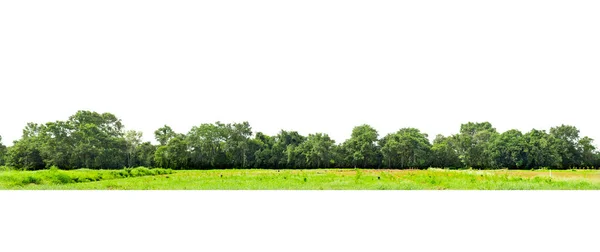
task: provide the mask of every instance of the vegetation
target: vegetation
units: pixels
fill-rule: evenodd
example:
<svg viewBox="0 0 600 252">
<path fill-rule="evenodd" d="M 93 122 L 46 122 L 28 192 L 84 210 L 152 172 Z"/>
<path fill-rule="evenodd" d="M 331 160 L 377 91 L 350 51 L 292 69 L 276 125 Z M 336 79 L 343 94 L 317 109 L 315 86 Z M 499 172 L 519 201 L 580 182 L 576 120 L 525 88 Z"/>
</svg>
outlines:
<svg viewBox="0 0 600 252">
<path fill-rule="evenodd" d="M 549 131 L 533 129 L 525 134 L 515 129 L 498 133 L 489 122 L 477 123 L 470 122 L 462 125 L 458 134 L 447 136 L 438 135 L 431 144 L 428 135 L 415 128 L 404 128 L 380 138 L 378 132 L 368 124 L 355 127 L 349 139 L 337 145 L 326 133 L 316 133 L 303 136 L 297 132 L 281 130 L 276 136 L 270 136 L 260 132 L 254 134 L 248 122 L 226 124 L 219 122 L 195 126 L 186 134 L 174 132 L 167 124 L 154 132 L 158 145 L 142 141 L 142 133 L 134 130 L 125 131 L 120 119 L 109 113 L 101 114 L 89 111 L 79 111 L 65 121 L 48 122 L 44 124 L 28 123 L 25 127 L 21 138 L 8 147 L 2 145 L 0 136 L 0 164 L 23 170 L 38 170 L 55 166 L 65 170 L 82 168 L 97 169 L 119 169 L 139 166 L 178 169 L 266 168 L 273 169 L 334 168 L 352 167 L 357 168 L 417 168 L 422 169 L 430 167 L 463 168 L 528 169 L 547 168 L 560 169 L 600 167 L 600 155 L 593 143 L 593 139 L 579 136 L 579 131 L 575 126 L 564 125 L 553 127 Z"/>
<path fill-rule="evenodd" d="M 600 170 L 575 170 L 553 171 L 551 178 L 548 170 L 525 171 L 521 170 L 459 170 L 437 169 L 418 170 L 410 169 L 326 169 L 284 170 L 258 169 L 197 170 L 175 171 L 171 174 L 158 174 L 154 176 L 136 176 L 133 169 L 124 176 L 122 171 L 90 170 L 58 171 L 34 171 L 0 172 L 0 188 L 11 189 L 127 189 L 135 190 L 146 189 L 169 189 L 250 190 L 342 190 L 431 189 L 435 190 L 448 189 L 462 190 L 467 189 L 500 190 L 569 190 L 600 189 Z M 89 182 L 81 183 L 82 179 Z"/>
<path fill-rule="evenodd" d="M 152 169 L 141 167 L 131 169 L 115 170 L 98 170 L 82 169 L 71 171 L 63 171 L 54 167 L 48 170 L 36 171 L 14 171 L 3 169 L 4 171 L 0 170 L 0 188 L 10 188 L 21 187 L 31 185 L 54 185 L 78 183 L 99 181 L 134 177 L 160 175 L 167 174 L 172 174 L 173 170 L 158 168 Z"/>
</svg>

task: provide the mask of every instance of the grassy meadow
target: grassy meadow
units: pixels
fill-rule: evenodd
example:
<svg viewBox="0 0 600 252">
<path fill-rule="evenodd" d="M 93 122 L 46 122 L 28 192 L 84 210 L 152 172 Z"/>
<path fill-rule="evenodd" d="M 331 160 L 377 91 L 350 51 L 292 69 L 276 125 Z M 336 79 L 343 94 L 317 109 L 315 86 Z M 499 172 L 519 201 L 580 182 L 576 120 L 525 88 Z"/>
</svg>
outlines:
<svg viewBox="0 0 600 252">
<path fill-rule="evenodd" d="M 54 169 L 37 171 L 18 171 L 10 170 L 0 171 L 0 189 L 51 190 L 197 190 L 416 190 L 586 190 L 600 190 L 600 170 L 567 170 L 555 171 L 543 170 L 524 171 L 518 170 L 449 170 L 443 169 L 409 170 L 340 169 L 279 170 L 245 169 L 211 170 L 192 170 L 176 171 L 165 169 L 134 168 L 121 170 L 93 170 L 85 169 L 66 171 Z"/>
</svg>

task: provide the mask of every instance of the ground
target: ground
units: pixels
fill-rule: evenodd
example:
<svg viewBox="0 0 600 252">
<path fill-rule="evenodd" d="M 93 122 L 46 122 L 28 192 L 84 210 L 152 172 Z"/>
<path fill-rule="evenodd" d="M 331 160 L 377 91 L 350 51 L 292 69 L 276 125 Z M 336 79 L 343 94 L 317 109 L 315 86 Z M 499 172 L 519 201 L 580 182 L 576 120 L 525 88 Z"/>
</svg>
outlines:
<svg viewBox="0 0 600 252">
<path fill-rule="evenodd" d="M 174 171 L 170 174 L 159 173 L 153 174 L 146 172 L 98 171 L 85 169 L 73 171 L 0 171 L 0 189 L 23 189 L 30 190 L 45 189 L 68 190 L 74 189 L 111 190 L 115 189 L 124 190 L 270 190 L 397 190 L 415 189 L 436 190 L 554 190 L 600 190 L 600 170 L 570 170 L 558 171 L 538 170 L 531 171 L 497 170 L 454 170 L 438 169 L 416 170 L 362 169 L 326 169 L 282 170 L 242 169 Z M 114 176 L 118 174 L 131 174 L 131 177 Z"/>
</svg>

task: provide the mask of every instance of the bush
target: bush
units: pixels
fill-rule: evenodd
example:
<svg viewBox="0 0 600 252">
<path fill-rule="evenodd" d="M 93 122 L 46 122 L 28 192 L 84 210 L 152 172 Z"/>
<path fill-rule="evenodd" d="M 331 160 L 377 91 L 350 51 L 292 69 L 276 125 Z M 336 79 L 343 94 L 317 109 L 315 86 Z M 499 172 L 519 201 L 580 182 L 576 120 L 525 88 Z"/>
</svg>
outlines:
<svg viewBox="0 0 600 252">
<path fill-rule="evenodd" d="M 26 177 L 21 181 L 22 186 L 23 185 L 25 185 L 33 183 L 34 184 L 40 184 L 42 180 L 39 178 L 31 175 Z"/>
<path fill-rule="evenodd" d="M 7 166 L 0 166 L 0 171 L 8 171 L 13 170 L 13 169 Z"/>
<path fill-rule="evenodd" d="M 139 167 L 131 170 L 130 173 L 133 177 L 144 176 L 151 175 L 155 175 L 155 172 L 147 168 L 143 167 Z"/>
<path fill-rule="evenodd" d="M 60 184 L 64 184 L 71 183 L 73 180 L 70 176 L 64 173 L 58 173 L 53 176 L 53 182 Z"/>
</svg>

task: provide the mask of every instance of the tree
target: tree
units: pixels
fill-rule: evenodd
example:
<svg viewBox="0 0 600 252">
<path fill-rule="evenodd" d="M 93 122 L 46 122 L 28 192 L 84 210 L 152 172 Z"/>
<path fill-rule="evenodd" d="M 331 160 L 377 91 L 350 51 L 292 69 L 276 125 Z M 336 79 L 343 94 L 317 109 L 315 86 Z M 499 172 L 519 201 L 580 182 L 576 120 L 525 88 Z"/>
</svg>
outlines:
<svg viewBox="0 0 600 252">
<path fill-rule="evenodd" d="M 247 168 L 247 161 L 249 154 L 249 139 L 252 135 L 252 131 L 250 126 L 248 122 L 241 123 L 237 123 L 231 124 L 226 125 L 226 129 L 227 135 L 225 142 L 225 151 L 229 160 L 231 160 L 231 166 L 238 167 Z"/>
<path fill-rule="evenodd" d="M 42 158 L 43 158 L 46 167 L 55 166 L 65 169 L 73 168 L 73 155 L 75 143 L 74 143 L 71 135 L 74 130 L 68 122 L 60 121 L 55 122 L 50 122 L 40 126 L 40 133 L 38 139 Z"/>
<path fill-rule="evenodd" d="M 44 163 L 40 154 L 39 148 L 33 138 L 24 138 L 14 142 L 13 146 L 8 148 L 7 157 L 6 163 L 10 166 L 27 170 L 35 170 L 42 169 L 45 167 Z"/>
<path fill-rule="evenodd" d="M 461 126 L 459 134 L 454 136 L 455 145 L 462 163 L 464 166 L 478 168 L 485 168 L 491 165 L 491 157 L 489 149 L 489 145 L 498 134 L 489 122 L 477 123 L 470 122 Z"/>
<path fill-rule="evenodd" d="M 6 146 L 2 144 L 2 136 L 0 136 L 0 166 L 5 165 L 5 156 L 7 151 L 7 147 Z"/>
<path fill-rule="evenodd" d="M 139 131 L 131 130 L 125 132 L 125 140 L 127 144 L 127 165 L 128 167 L 132 167 L 136 166 L 140 163 L 138 160 L 138 155 L 137 157 L 136 153 L 138 150 L 138 146 L 141 144 L 142 140 L 143 133 Z"/>
<path fill-rule="evenodd" d="M 155 136 L 155 138 L 159 143 L 162 146 L 166 145 L 169 141 L 171 139 L 174 137 L 175 137 L 175 133 L 171 128 L 170 126 L 166 125 L 164 125 L 164 126 L 158 129 L 154 132 Z"/>
<path fill-rule="evenodd" d="M 578 143 L 578 149 L 582 150 L 581 151 L 581 161 L 580 166 L 588 167 L 592 167 L 596 165 L 596 148 L 593 143 L 593 139 L 590 138 L 586 136 L 586 137 L 581 138 Z"/>
<path fill-rule="evenodd" d="M 582 155 L 582 151 L 579 147 L 579 131 L 576 127 L 568 125 L 561 125 L 561 126 L 550 128 L 550 134 L 557 140 L 556 144 L 558 152 L 561 155 L 562 163 L 561 162 L 562 168 L 578 167 L 581 163 Z"/>
<path fill-rule="evenodd" d="M 453 138 L 449 137 L 445 137 L 442 135 L 437 135 L 435 139 L 431 148 L 431 165 L 434 167 L 448 167 L 455 168 L 462 167 L 462 164 L 456 150 L 455 149 L 452 142 Z"/>
<path fill-rule="evenodd" d="M 303 157 L 300 157 L 300 153 L 295 148 L 300 145 L 306 141 L 306 137 L 301 135 L 295 131 L 289 131 L 281 130 L 274 138 L 274 142 L 271 153 L 273 161 L 275 164 L 275 168 L 293 167 L 300 162 L 304 163 Z"/>
<path fill-rule="evenodd" d="M 431 147 L 427 134 L 421 133 L 418 129 L 412 128 L 403 128 L 397 132 L 386 135 L 380 142 L 381 150 L 384 160 L 387 161 L 387 166 L 391 168 L 399 167 L 400 168 L 422 168 L 427 166 L 428 164 Z"/>
<path fill-rule="evenodd" d="M 335 143 L 327 134 L 319 133 L 314 134 L 309 134 L 309 135 L 306 141 L 296 147 L 294 152 L 295 156 L 304 156 L 304 160 L 297 160 L 297 167 L 302 167 L 306 164 L 306 167 L 315 168 L 326 168 L 332 166 L 332 148 Z"/>
<path fill-rule="evenodd" d="M 347 152 L 349 161 L 355 168 L 358 167 L 364 168 L 369 167 L 378 167 L 378 152 L 379 152 L 377 144 L 378 138 L 378 132 L 370 126 L 365 124 L 365 125 L 358 126 L 353 129 L 351 137 L 343 144 L 345 149 Z"/>
<path fill-rule="evenodd" d="M 558 151 L 557 144 L 557 140 L 554 136 L 547 134 L 544 130 L 540 130 L 532 129 L 531 131 L 523 135 L 526 143 L 525 153 L 526 151 L 527 168 L 532 168 L 547 167 L 556 168 L 561 166 L 562 161 L 561 156 Z"/>
<path fill-rule="evenodd" d="M 228 136 L 227 127 L 223 124 L 219 122 L 213 124 L 202 124 L 199 126 L 194 126 L 188 133 L 186 137 L 190 148 L 191 162 L 192 166 L 198 168 L 211 168 L 222 167 L 228 163 L 225 159 L 225 141 Z"/>
<path fill-rule="evenodd" d="M 158 147 L 156 151 L 154 156 L 154 160 L 157 166 L 164 168 L 179 169 L 184 169 L 188 167 L 189 161 L 189 155 L 187 150 L 188 146 L 187 142 L 182 135 L 176 135 L 166 145 Z"/>
<path fill-rule="evenodd" d="M 168 168 L 177 169 L 183 169 L 188 167 L 188 158 L 189 156 L 187 151 L 188 145 L 186 140 L 181 136 L 175 136 L 168 142 L 167 147 L 168 162 L 169 164 Z"/>
<path fill-rule="evenodd" d="M 144 142 L 136 147 L 136 151 L 135 152 L 136 156 L 137 164 L 138 165 L 146 167 L 156 167 L 155 163 L 154 162 L 154 156 L 157 149 L 157 147 L 153 145 L 149 142 Z"/>
<path fill-rule="evenodd" d="M 251 150 L 253 150 L 253 167 L 262 168 L 272 168 L 276 167 L 276 160 L 273 156 L 272 150 L 275 142 L 273 137 L 271 137 L 259 131 L 255 136 L 255 138 L 250 142 Z"/>
<path fill-rule="evenodd" d="M 87 111 L 78 111 L 76 114 L 70 117 L 68 122 L 73 130 L 71 134 L 72 140 L 75 145 L 72 157 L 74 166 L 80 168 L 121 168 L 126 166 L 126 162 L 127 144 L 124 138 L 123 126 L 120 119 L 109 113 L 100 114 L 95 112 Z"/>
<path fill-rule="evenodd" d="M 501 134 L 492 141 L 490 145 L 490 152 L 493 166 L 499 168 L 518 168 L 516 169 L 524 168 L 527 164 L 527 144 L 521 132 L 515 129 L 512 129 Z"/>
</svg>

